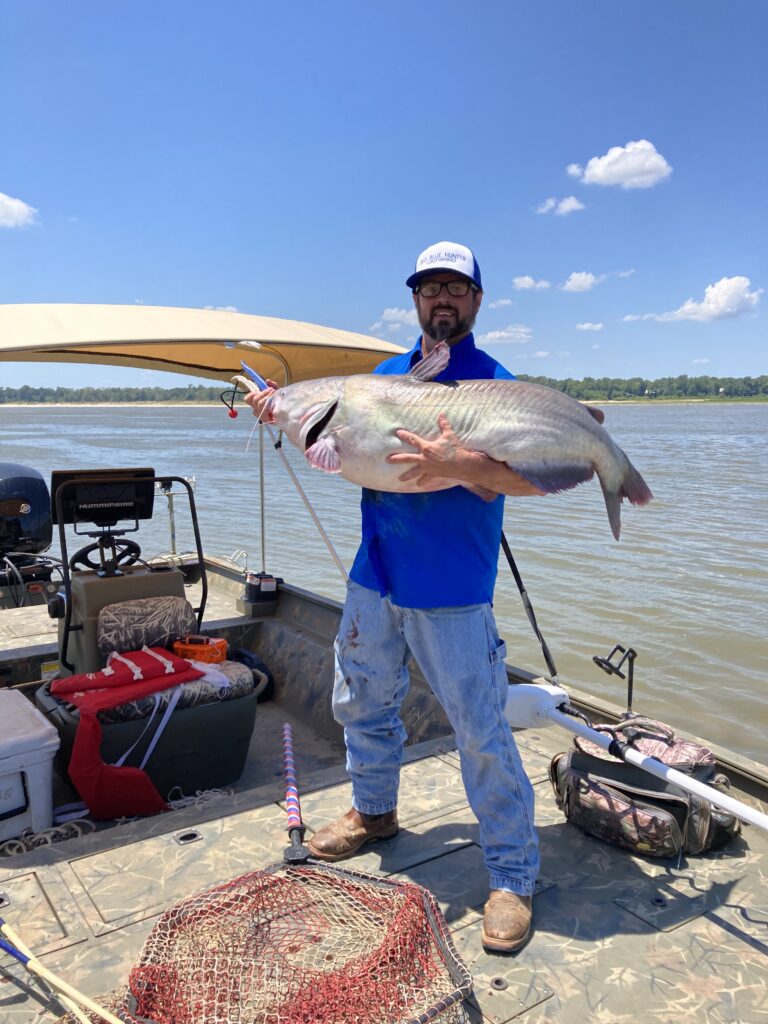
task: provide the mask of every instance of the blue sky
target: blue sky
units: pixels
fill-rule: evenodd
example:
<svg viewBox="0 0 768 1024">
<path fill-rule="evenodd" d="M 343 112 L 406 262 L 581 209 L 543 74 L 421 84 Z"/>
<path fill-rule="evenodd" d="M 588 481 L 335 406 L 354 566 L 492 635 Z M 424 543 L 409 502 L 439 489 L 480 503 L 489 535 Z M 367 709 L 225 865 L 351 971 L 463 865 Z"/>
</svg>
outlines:
<svg viewBox="0 0 768 1024">
<path fill-rule="evenodd" d="M 768 8 L 762 0 L 613 0 L 408 3 L 303 2 L 281 5 L 252 0 L 134 2 L 0 0 L 2 131 L 0 147 L 0 301 L 137 303 L 199 307 L 211 306 L 327 324 L 410 344 L 417 333 L 405 280 L 420 249 L 445 238 L 473 246 L 484 273 L 485 299 L 475 331 L 492 354 L 515 372 L 555 376 L 757 375 L 766 372 L 766 216 Z M 106 368 L 0 364 L 0 384 L 175 384 L 173 376 Z"/>
</svg>

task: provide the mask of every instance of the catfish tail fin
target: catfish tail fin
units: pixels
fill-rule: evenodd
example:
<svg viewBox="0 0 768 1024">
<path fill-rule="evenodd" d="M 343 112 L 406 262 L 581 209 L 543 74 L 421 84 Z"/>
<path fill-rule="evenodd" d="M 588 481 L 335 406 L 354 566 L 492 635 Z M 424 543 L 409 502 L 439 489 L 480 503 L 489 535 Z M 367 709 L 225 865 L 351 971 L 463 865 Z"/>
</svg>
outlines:
<svg viewBox="0 0 768 1024">
<path fill-rule="evenodd" d="M 653 496 L 651 491 L 640 474 L 628 460 L 624 478 L 618 491 L 608 490 L 600 478 L 609 521 L 614 537 L 618 541 L 620 537 L 621 523 L 621 501 L 626 498 L 633 505 L 643 506 L 652 500 Z"/>
</svg>

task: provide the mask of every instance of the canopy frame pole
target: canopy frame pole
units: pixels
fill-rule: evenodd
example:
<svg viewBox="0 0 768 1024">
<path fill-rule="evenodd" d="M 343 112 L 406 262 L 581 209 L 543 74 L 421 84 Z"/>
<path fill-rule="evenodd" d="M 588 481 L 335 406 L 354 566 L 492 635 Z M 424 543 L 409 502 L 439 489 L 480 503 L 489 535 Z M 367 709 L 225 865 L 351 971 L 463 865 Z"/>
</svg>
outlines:
<svg viewBox="0 0 768 1024">
<path fill-rule="evenodd" d="M 336 550 L 328 534 L 323 526 L 298 478 L 282 448 L 282 441 L 275 433 L 270 424 L 262 424 L 269 433 L 275 448 L 296 489 L 304 503 L 331 555 L 345 583 L 348 579 L 347 571 Z"/>
</svg>

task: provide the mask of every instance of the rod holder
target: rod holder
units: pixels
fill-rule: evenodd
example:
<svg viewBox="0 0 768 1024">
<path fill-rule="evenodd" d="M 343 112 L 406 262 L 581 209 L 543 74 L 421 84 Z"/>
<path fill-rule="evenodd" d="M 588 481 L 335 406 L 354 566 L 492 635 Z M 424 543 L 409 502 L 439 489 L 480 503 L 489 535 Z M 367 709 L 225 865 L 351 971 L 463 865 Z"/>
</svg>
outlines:
<svg viewBox="0 0 768 1024">
<path fill-rule="evenodd" d="M 616 643 L 607 657 L 593 656 L 593 662 L 608 674 L 617 674 L 619 678 L 627 680 L 627 708 L 622 717 L 625 719 L 635 717 L 632 708 L 634 673 L 634 663 L 638 653 L 632 647 L 626 648 Z M 618 662 L 614 662 L 614 658 L 621 653 L 621 657 Z M 627 663 L 626 674 L 621 668 Z"/>
</svg>

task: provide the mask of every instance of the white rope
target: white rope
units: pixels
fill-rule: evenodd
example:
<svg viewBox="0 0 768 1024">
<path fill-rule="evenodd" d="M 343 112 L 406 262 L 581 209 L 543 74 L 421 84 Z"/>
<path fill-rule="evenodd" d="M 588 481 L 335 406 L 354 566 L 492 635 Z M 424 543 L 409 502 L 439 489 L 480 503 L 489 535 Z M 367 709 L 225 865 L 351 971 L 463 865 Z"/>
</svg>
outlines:
<svg viewBox="0 0 768 1024">
<path fill-rule="evenodd" d="M 39 847 L 78 838 L 93 831 L 95 827 L 92 821 L 85 819 L 78 819 L 45 829 L 35 833 L 30 829 L 23 831 L 19 837 L 7 840 L 0 844 L 0 856 L 17 856 Z"/>
<path fill-rule="evenodd" d="M 234 796 L 234 792 L 231 788 L 227 790 L 214 788 L 207 790 L 197 790 L 195 794 L 191 796 L 184 796 L 180 786 L 174 786 L 169 793 L 167 803 L 173 810 L 177 810 L 192 806 L 201 806 L 210 802 Z M 173 794 L 178 791 L 179 796 L 174 798 Z"/>
</svg>

